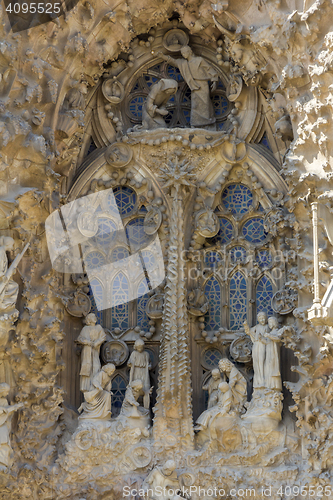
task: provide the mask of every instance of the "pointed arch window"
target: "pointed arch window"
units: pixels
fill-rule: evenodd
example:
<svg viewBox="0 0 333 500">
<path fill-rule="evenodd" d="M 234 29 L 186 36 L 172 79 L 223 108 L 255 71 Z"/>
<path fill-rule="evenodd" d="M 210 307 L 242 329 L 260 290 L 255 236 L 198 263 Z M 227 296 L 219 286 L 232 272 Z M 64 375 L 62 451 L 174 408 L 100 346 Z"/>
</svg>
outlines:
<svg viewBox="0 0 333 500">
<path fill-rule="evenodd" d="M 102 312 L 103 298 L 104 300 L 103 293 L 103 287 L 99 280 L 96 278 L 94 278 L 90 280 L 89 287 L 90 288 L 89 295 L 91 303 L 91 311 L 95 314 L 100 324 L 102 321 Z"/>
<path fill-rule="evenodd" d="M 149 290 L 146 279 L 143 279 L 140 283 L 138 289 L 138 293 L 139 297 L 137 300 L 137 326 L 140 326 L 141 329 L 147 331 L 149 328 L 149 319 L 146 313 L 146 308 L 149 297 L 148 293 Z"/>
<path fill-rule="evenodd" d="M 112 328 L 119 328 L 122 330 L 129 328 L 128 304 L 129 292 L 129 284 L 128 279 L 124 273 L 120 272 L 114 279 L 111 292 L 112 294 L 112 303 L 114 304 L 111 315 L 112 317 L 111 322 Z"/>
<path fill-rule="evenodd" d="M 257 283 L 256 292 L 256 307 L 257 313 L 263 311 L 269 316 L 274 314 L 273 310 L 271 306 L 271 302 L 273 295 L 273 286 L 271 281 L 268 277 L 264 275 Z"/>
<path fill-rule="evenodd" d="M 121 408 L 125 395 L 127 383 L 123 377 L 118 373 L 112 380 L 112 387 L 111 392 L 112 390 L 111 407 L 111 414 L 113 418 L 119 415 Z"/>
<path fill-rule="evenodd" d="M 209 309 L 205 317 L 205 328 L 208 330 L 216 330 L 220 328 L 221 324 L 221 288 L 219 283 L 217 279 L 213 277 L 210 277 L 205 286 L 205 294 L 209 302 Z"/>
<path fill-rule="evenodd" d="M 246 280 L 243 274 L 238 270 L 232 277 L 230 281 L 229 297 L 230 323 L 229 328 L 232 330 L 239 330 L 243 328 L 243 324 L 247 317 L 247 291 Z"/>
</svg>

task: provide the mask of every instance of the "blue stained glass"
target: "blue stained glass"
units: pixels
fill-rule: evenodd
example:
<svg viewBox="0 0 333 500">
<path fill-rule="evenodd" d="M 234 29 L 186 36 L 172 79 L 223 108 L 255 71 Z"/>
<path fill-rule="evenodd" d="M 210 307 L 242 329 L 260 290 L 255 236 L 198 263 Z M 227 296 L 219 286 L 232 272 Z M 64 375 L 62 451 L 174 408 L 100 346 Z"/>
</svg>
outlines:
<svg viewBox="0 0 333 500">
<path fill-rule="evenodd" d="M 186 104 L 186 103 L 190 104 L 191 100 L 191 90 L 187 87 L 185 92 L 183 96 L 183 103 Z"/>
<path fill-rule="evenodd" d="M 146 306 L 149 299 L 147 292 L 149 291 L 146 280 L 145 279 L 140 282 L 138 289 L 138 293 L 139 297 L 137 301 L 137 324 L 142 329 L 147 331 L 149 328 L 149 319 L 146 313 Z"/>
<path fill-rule="evenodd" d="M 98 230 L 96 235 L 94 238 L 96 243 L 102 245 L 108 245 L 116 238 L 117 232 L 117 227 L 115 223 L 110 219 L 105 217 L 98 218 Z"/>
<path fill-rule="evenodd" d="M 219 362 L 222 357 L 221 353 L 218 349 L 214 348 L 209 348 L 211 349 L 207 349 L 204 353 L 204 358 L 203 360 L 205 365 L 209 367 L 211 369 L 217 368 Z"/>
<path fill-rule="evenodd" d="M 207 241 L 211 244 L 215 244 L 219 243 L 221 244 L 225 244 L 230 241 L 233 235 L 233 227 L 231 223 L 228 219 L 222 218 L 220 218 L 220 229 L 216 236 L 212 238 L 208 238 Z"/>
<path fill-rule="evenodd" d="M 97 269 L 105 265 L 105 258 L 103 254 L 101 252 L 97 251 L 93 251 L 84 257 L 84 261 L 86 269 Z"/>
<path fill-rule="evenodd" d="M 212 277 L 206 282 L 205 288 L 205 294 L 209 302 L 209 307 L 208 311 L 205 316 L 205 328 L 210 331 L 219 329 L 221 325 L 221 289 L 219 283 L 216 278 Z"/>
<path fill-rule="evenodd" d="M 261 267 L 268 267 L 271 265 L 272 261 L 272 257 L 271 253 L 267 250 L 259 250 L 256 256 L 256 261 L 259 265 Z"/>
<path fill-rule="evenodd" d="M 220 79 L 218 82 L 217 89 L 226 90 L 224 85 L 222 81 Z"/>
<path fill-rule="evenodd" d="M 116 417 L 119 415 L 125 395 L 127 383 L 121 375 L 117 374 L 112 381 L 112 386 L 111 411 L 112 417 Z"/>
<path fill-rule="evenodd" d="M 234 246 L 230 251 L 230 256 L 231 262 L 235 263 L 237 262 L 244 263 L 246 259 L 246 250 L 244 247 L 240 246 Z"/>
<path fill-rule="evenodd" d="M 115 199 L 120 215 L 123 217 L 129 214 L 134 210 L 136 203 L 136 196 L 135 191 L 128 187 L 123 187 L 117 186 L 113 191 Z"/>
<path fill-rule="evenodd" d="M 259 281 L 257 285 L 256 292 L 256 304 L 257 314 L 262 311 L 266 312 L 267 315 L 270 316 L 274 314 L 273 310 L 271 306 L 271 302 L 273 295 L 273 287 L 271 281 L 264 275 Z"/>
<path fill-rule="evenodd" d="M 223 190 L 221 198 L 223 206 L 229 211 L 233 214 L 244 214 L 248 212 L 253 203 L 253 196 L 250 190 L 246 186 L 239 184 L 231 184 Z"/>
<path fill-rule="evenodd" d="M 102 310 L 98 310 L 98 307 L 103 310 L 103 288 L 100 282 L 95 278 L 94 278 L 90 280 L 89 287 L 90 288 L 89 295 L 91 303 L 91 312 L 95 313 L 99 323 L 103 322 L 102 321 Z"/>
<path fill-rule="evenodd" d="M 129 284 L 127 278 L 121 271 L 115 278 L 113 284 L 111 294 L 112 292 L 112 303 L 116 305 L 112 309 L 111 316 L 111 320 L 112 328 L 118 327 L 123 330 L 129 327 L 128 306 L 129 288 Z"/>
<path fill-rule="evenodd" d="M 256 218 L 252 218 L 246 221 L 243 226 L 242 230 L 242 234 L 246 240 L 254 244 L 262 243 L 266 238 L 268 233 L 265 231 L 263 219 L 258 217 Z"/>
<path fill-rule="evenodd" d="M 122 247 L 116 247 L 116 248 L 112 250 L 111 257 L 112 262 L 116 262 L 118 261 L 126 258 L 129 257 L 129 252 L 126 248 Z"/>
<path fill-rule="evenodd" d="M 148 250 L 144 250 L 143 252 L 142 250 L 142 257 L 145 264 L 149 269 L 152 269 L 154 267 L 155 263 L 155 258 L 152 252 Z"/>
<path fill-rule="evenodd" d="M 260 144 L 264 146 L 270 150 L 271 152 L 271 146 L 267 136 L 267 133 L 265 132 L 260 142 Z"/>
<path fill-rule="evenodd" d="M 262 205 L 260 204 L 262 203 L 259 203 L 257 211 L 258 210 L 260 212 L 264 212 L 264 209 Z"/>
<path fill-rule="evenodd" d="M 144 78 L 148 87 L 151 87 L 154 82 L 155 84 L 158 80 L 158 78 L 150 75 L 144 75 Z"/>
<path fill-rule="evenodd" d="M 218 130 L 223 130 L 225 126 L 225 123 L 227 122 L 218 122 L 216 123 L 217 129 Z"/>
<path fill-rule="evenodd" d="M 230 293 L 229 297 L 230 317 L 230 326 L 229 326 L 231 330 L 238 330 L 243 329 L 243 324 L 247 317 L 247 290 L 245 277 L 242 273 L 238 271 L 232 277 L 230 281 Z"/>
<path fill-rule="evenodd" d="M 222 261 L 222 257 L 220 253 L 219 252 L 209 251 L 211 252 L 206 252 L 205 257 L 205 264 L 206 264 L 211 267 L 216 267 L 217 263 L 221 261 Z"/>
<path fill-rule="evenodd" d="M 174 66 L 170 65 L 168 65 L 167 72 L 169 78 L 179 81 L 183 81 L 183 79 L 179 69 Z"/>
<path fill-rule="evenodd" d="M 132 251 L 141 247 L 148 243 L 150 240 L 150 236 L 145 233 L 144 226 L 144 217 L 139 217 L 132 220 L 127 224 L 126 229 L 126 234 L 131 247 Z"/>
<path fill-rule="evenodd" d="M 132 98 L 129 103 L 129 110 L 133 118 L 138 119 L 142 118 L 142 108 L 145 101 L 145 97 L 140 95 L 139 95 Z"/>
<path fill-rule="evenodd" d="M 169 113 L 165 118 L 166 125 L 167 123 L 168 125 L 171 121 L 173 117 L 174 111 L 173 109 L 169 109 L 169 111 L 168 109 Z"/>
<path fill-rule="evenodd" d="M 224 95 L 220 94 L 216 94 L 212 96 L 212 101 L 216 117 L 222 117 L 227 112 L 228 108 L 228 101 L 226 97 Z"/>
<path fill-rule="evenodd" d="M 183 115 L 187 123 L 190 123 L 190 110 L 185 109 L 181 110 L 183 111 Z"/>
</svg>

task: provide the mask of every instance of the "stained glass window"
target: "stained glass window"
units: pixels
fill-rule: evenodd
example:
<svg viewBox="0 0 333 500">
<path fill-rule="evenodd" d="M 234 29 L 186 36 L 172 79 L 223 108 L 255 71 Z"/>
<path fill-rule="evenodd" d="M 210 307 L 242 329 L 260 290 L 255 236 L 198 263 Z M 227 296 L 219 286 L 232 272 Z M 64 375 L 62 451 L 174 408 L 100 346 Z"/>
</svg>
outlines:
<svg viewBox="0 0 333 500">
<path fill-rule="evenodd" d="M 230 281 L 229 301 L 230 311 L 230 324 L 229 328 L 232 330 L 236 330 L 243 329 L 243 324 L 246 319 L 247 315 L 247 292 L 246 281 L 244 276 L 241 272 L 237 271 L 232 277 Z"/>
<path fill-rule="evenodd" d="M 271 302 L 273 295 L 273 287 L 271 282 L 267 276 L 263 276 L 259 281 L 257 285 L 256 292 L 256 307 L 257 313 L 261 311 L 266 312 L 268 316 L 273 315 L 274 313 L 271 306 Z"/>
<path fill-rule="evenodd" d="M 265 132 L 260 142 L 260 144 L 264 146 L 270 150 L 271 152 L 271 146 L 267 136 L 266 132 Z"/>
<path fill-rule="evenodd" d="M 116 225 L 113 220 L 105 217 L 100 217 L 98 220 L 98 230 L 96 235 L 94 238 L 96 243 L 100 245 L 110 245 L 112 241 L 116 238 L 117 233 L 117 229 Z"/>
<path fill-rule="evenodd" d="M 232 263 L 238 263 L 236 262 L 243 263 L 244 263 L 246 259 L 246 250 L 244 247 L 240 246 L 234 246 L 230 251 L 230 258 Z"/>
<path fill-rule="evenodd" d="M 121 375 L 117 374 L 112 380 L 112 390 L 111 388 L 112 393 L 111 402 L 111 412 L 113 418 L 119 415 L 125 395 L 127 383 Z"/>
<path fill-rule="evenodd" d="M 116 248 L 112 250 L 111 257 L 112 262 L 116 262 L 118 261 L 126 258 L 129 257 L 129 252 L 126 248 L 122 247 L 116 247 Z"/>
<path fill-rule="evenodd" d="M 212 101 L 216 117 L 221 117 L 227 113 L 229 106 L 227 98 L 222 94 L 218 93 L 212 97 Z"/>
<path fill-rule="evenodd" d="M 149 270 L 153 269 L 153 268 L 155 264 L 155 258 L 152 252 L 148 250 L 144 250 L 143 252 L 142 250 L 142 256 L 144 263 Z"/>
<path fill-rule="evenodd" d="M 229 220 L 224 218 L 220 218 L 219 220 L 220 224 L 220 229 L 216 236 L 212 238 L 206 239 L 209 243 L 214 245 L 218 243 L 223 244 L 224 244 L 228 243 L 231 239 L 233 235 L 233 228 L 232 224 Z"/>
<path fill-rule="evenodd" d="M 181 74 L 178 68 L 174 66 L 170 65 L 168 65 L 167 72 L 169 78 L 178 81 L 182 81 L 183 79 Z"/>
<path fill-rule="evenodd" d="M 233 214 L 244 214 L 248 212 L 253 203 L 253 196 L 251 192 L 247 187 L 240 184 L 231 184 L 223 190 L 221 199 L 224 207 Z"/>
<path fill-rule="evenodd" d="M 154 82 L 155 84 L 158 80 L 158 78 L 151 75 L 144 75 L 144 78 L 148 87 L 151 87 Z"/>
<path fill-rule="evenodd" d="M 98 310 L 98 306 L 102 309 L 103 303 L 103 288 L 101 284 L 98 279 L 94 278 L 90 280 L 89 287 L 90 288 L 89 295 L 91 303 L 91 312 L 95 313 L 96 316 L 98 320 L 98 324 L 102 322 L 102 310 Z"/>
<path fill-rule="evenodd" d="M 124 217 L 130 214 L 134 210 L 136 203 L 136 195 L 133 189 L 127 187 L 123 187 L 117 186 L 113 191 L 113 192 L 118 209 L 121 216 Z"/>
<path fill-rule="evenodd" d="M 267 232 L 265 231 L 263 219 L 258 217 L 247 220 L 244 224 L 242 230 L 242 234 L 246 240 L 254 244 L 262 243 L 267 237 Z"/>
<path fill-rule="evenodd" d="M 268 267 L 271 265 L 272 261 L 272 257 L 271 253 L 267 250 L 260 250 L 259 252 L 258 250 L 256 257 L 256 261 L 259 265 L 261 267 Z"/>
<path fill-rule="evenodd" d="M 117 327 L 123 330 L 129 327 L 128 308 L 129 286 L 128 280 L 126 276 L 121 272 L 115 277 L 113 282 L 112 291 L 112 302 L 114 306 L 111 313 L 112 318 L 111 323 L 113 328 Z"/>
<path fill-rule="evenodd" d="M 205 328 L 210 331 L 219 329 L 221 325 L 221 289 L 218 281 L 212 276 L 207 282 L 205 286 L 205 294 L 209 302 L 209 309 L 205 317 Z"/>
<path fill-rule="evenodd" d="M 210 251 L 205 253 L 205 264 L 212 268 L 217 266 L 216 265 L 222 260 L 222 257 L 220 253 L 218 252 Z"/>
<path fill-rule="evenodd" d="M 93 251 L 84 257 L 84 261 L 86 269 L 92 270 L 94 269 L 98 269 L 103 266 L 106 262 L 103 253 L 102 253 L 98 251 Z"/>
<path fill-rule="evenodd" d="M 133 118 L 136 119 L 141 119 L 142 117 L 142 108 L 144 103 L 146 99 L 143 95 L 137 95 L 132 98 L 129 103 L 129 111 Z"/>
<path fill-rule="evenodd" d="M 150 241 L 151 237 L 145 233 L 144 226 L 144 217 L 139 217 L 132 220 L 127 224 L 126 229 L 126 234 L 132 251 L 136 250 L 143 247 L 145 245 Z"/>
<path fill-rule="evenodd" d="M 203 357 L 203 362 L 204 366 L 210 368 L 208 369 L 213 369 L 218 367 L 219 360 L 222 358 L 221 352 L 218 349 L 214 348 L 210 348 L 205 351 Z"/>
<path fill-rule="evenodd" d="M 149 299 L 147 292 L 149 291 L 146 280 L 145 279 L 140 282 L 138 289 L 138 295 L 139 297 L 137 301 L 137 325 L 141 327 L 143 330 L 147 331 L 149 328 L 149 319 L 146 313 L 146 306 Z"/>
</svg>

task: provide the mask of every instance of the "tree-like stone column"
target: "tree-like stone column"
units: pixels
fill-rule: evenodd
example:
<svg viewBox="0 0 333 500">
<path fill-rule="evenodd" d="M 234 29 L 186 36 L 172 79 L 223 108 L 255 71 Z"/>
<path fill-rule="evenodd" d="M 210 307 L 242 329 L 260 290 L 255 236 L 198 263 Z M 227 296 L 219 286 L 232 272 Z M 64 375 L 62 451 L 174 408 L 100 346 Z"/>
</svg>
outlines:
<svg viewBox="0 0 333 500">
<path fill-rule="evenodd" d="M 185 248 L 184 229 L 184 202 L 187 190 L 195 184 L 195 175 L 191 173 L 193 167 L 186 162 L 181 162 L 177 159 L 174 163 L 170 162 L 161 169 L 161 179 L 164 184 L 164 188 L 168 190 L 172 200 L 172 206 L 170 222 L 170 233 L 166 274 L 165 295 L 162 326 L 163 334 L 160 353 L 159 383 L 158 387 L 153 430 L 155 444 L 167 445 L 173 444 L 181 450 L 193 447 L 192 396 L 189 351 L 188 324 L 188 316 L 186 302 L 186 291 L 184 261 L 183 257 Z"/>
</svg>

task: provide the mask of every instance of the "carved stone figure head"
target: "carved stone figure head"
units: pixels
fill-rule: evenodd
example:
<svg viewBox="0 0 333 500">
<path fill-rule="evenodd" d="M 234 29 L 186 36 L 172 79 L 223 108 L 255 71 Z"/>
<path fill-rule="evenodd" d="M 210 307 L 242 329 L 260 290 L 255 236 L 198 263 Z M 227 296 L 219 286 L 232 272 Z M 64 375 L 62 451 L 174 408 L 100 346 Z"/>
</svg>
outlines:
<svg viewBox="0 0 333 500">
<path fill-rule="evenodd" d="M 219 369 L 213 369 L 211 373 L 212 374 L 212 378 L 215 380 L 218 380 L 220 377 L 220 373 Z"/>
<path fill-rule="evenodd" d="M 173 473 L 176 468 L 176 463 L 172 460 L 168 460 L 164 465 L 162 470 L 165 475 L 169 476 Z"/>
<path fill-rule="evenodd" d="M 259 312 L 257 316 L 257 320 L 259 324 L 264 325 L 267 323 L 267 316 L 265 312 Z"/>
<path fill-rule="evenodd" d="M 222 393 L 226 393 L 228 391 L 229 387 L 228 383 L 226 382 L 221 382 L 218 387 L 219 389 Z"/>
<path fill-rule="evenodd" d="M 228 359 L 226 358 L 224 358 L 220 360 L 218 365 L 221 372 L 230 373 L 233 367 L 233 363 Z"/>
<path fill-rule="evenodd" d="M 272 316 L 268 318 L 268 324 L 271 330 L 277 328 L 278 326 L 278 321 L 276 317 Z"/>
<path fill-rule="evenodd" d="M 182 46 L 181 52 L 182 56 L 186 59 L 189 59 L 193 54 L 192 49 L 187 45 L 183 47 Z"/>
<path fill-rule="evenodd" d="M 85 321 L 86 325 L 95 325 L 97 323 L 97 319 L 95 314 L 93 313 L 91 313 L 86 316 Z"/>
<path fill-rule="evenodd" d="M 115 372 L 116 368 L 114 364 L 110 363 L 108 363 L 102 367 L 102 369 L 110 378 L 114 372 Z"/>
<path fill-rule="evenodd" d="M 8 396 L 10 390 L 10 386 L 6 383 L 1 383 L 0 386 L 0 398 L 4 398 Z"/>
<path fill-rule="evenodd" d="M 140 395 L 143 388 L 143 383 L 141 380 L 137 379 L 138 380 L 135 380 L 130 383 L 130 387 L 132 388 L 133 395 L 136 400 Z"/>
<path fill-rule="evenodd" d="M 3 246 L 7 252 L 13 250 L 14 246 L 14 239 L 10 237 L 3 237 L 1 238 L 0 239 L 0 246 Z"/>
<path fill-rule="evenodd" d="M 141 339 L 139 339 L 135 341 L 134 345 L 134 349 L 138 351 L 139 352 L 143 352 L 144 348 L 144 344 L 145 345 L 143 340 Z"/>
</svg>

